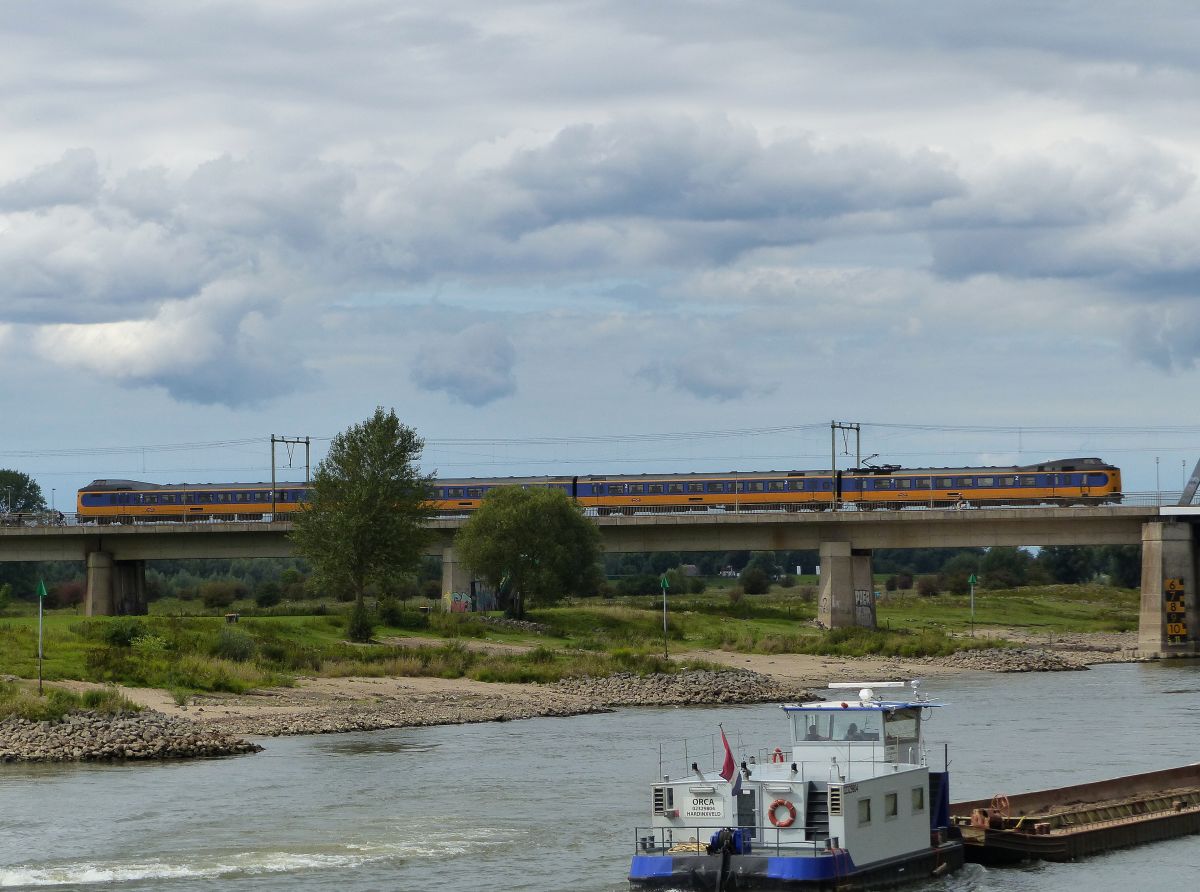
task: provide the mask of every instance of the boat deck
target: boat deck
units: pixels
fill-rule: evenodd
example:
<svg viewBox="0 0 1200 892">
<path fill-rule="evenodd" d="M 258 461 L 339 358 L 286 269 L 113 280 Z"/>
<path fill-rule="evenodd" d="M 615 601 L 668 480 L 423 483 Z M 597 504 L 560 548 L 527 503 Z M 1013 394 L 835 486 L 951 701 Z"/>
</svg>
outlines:
<svg viewBox="0 0 1200 892">
<path fill-rule="evenodd" d="M 953 804 L 951 810 L 952 821 L 962 834 L 968 860 L 991 863 L 1030 859 L 1066 861 L 1116 848 L 1200 832 L 1200 764 L 1054 789 Z"/>
</svg>

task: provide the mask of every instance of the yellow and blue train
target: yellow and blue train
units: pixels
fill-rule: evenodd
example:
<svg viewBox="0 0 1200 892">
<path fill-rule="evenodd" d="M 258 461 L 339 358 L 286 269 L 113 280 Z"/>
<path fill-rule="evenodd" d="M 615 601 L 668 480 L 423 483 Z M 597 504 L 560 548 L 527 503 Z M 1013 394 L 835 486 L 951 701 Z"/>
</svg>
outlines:
<svg viewBox="0 0 1200 892">
<path fill-rule="evenodd" d="M 865 509 L 897 509 L 905 507 L 1056 504 L 1061 505 L 1095 505 L 1121 502 L 1121 469 L 1093 457 L 1054 460 L 1025 466 L 940 468 L 859 468 L 832 473 L 828 470 L 793 471 L 439 479 L 433 482 L 429 503 L 438 513 L 459 514 L 476 509 L 490 490 L 504 486 L 559 488 L 584 507 L 602 515 L 636 513 L 640 511 L 689 511 L 820 510 L 849 505 Z M 270 483 L 154 484 L 122 479 L 96 480 L 77 491 L 77 514 L 82 522 L 180 521 L 194 519 L 258 520 L 269 514 L 284 515 L 301 509 L 309 496 L 307 483 L 276 483 L 273 496 Z"/>
</svg>

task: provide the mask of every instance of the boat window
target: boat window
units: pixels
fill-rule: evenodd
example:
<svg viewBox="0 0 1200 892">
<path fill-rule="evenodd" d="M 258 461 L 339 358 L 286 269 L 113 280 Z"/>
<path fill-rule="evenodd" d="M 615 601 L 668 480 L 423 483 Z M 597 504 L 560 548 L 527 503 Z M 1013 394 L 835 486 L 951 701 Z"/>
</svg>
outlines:
<svg viewBox="0 0 1200 892">
<path fill-rule="evenodd" d="M 799 712 L 793 715 L 795 740 L 803 741 L 879 741 L 881 732 L 879 712 L 871 710 L 850 710 L 834 712 L 829 710 L 814 711 L 810 712 Z"/>
<path fill-rule="evenodd" d="M 916 764 L 919 760 L 919 710 L 911 708 L 903 708 L 890 711 L 884 715 L 884 725 L 886 758 L 890 761 Z"/>
<path fill-rule="evenodd" d="M 924 811 L 925 807 L 925 792 L 924 787 L 913 787 L 911 793 L 911 807 L 913 813 L 919 813 Z"/>
<path fill-rule="evenodd" d="M 884 817 L 887 818 L 898 817 L 898 794 L 894 792 L 885 794 Z"/>
<path fill-rule="evenodd" d="M 870 798 L 863 798 L 858 800 L 858 822 L 860 826 L 869 824 L 871 820 L 871 802 Z"/>
</svg>

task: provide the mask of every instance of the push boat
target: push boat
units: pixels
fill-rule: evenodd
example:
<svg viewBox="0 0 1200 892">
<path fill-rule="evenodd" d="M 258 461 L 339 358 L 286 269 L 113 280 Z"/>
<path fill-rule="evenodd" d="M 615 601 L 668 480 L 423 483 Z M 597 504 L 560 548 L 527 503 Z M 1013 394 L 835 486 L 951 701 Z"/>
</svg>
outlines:
<svg viewBox="0 0 1200 892">
<path fill-rule="evenodd" d="M 743 890 L 806 890 L 881 889 L 941 876 L 959 868 L 964 860 L 963 845 L 950 821 L 948 771 L 930 771 L 921 725 L 939 704 L 914 690 L 885 699 L 875 689 L 906 687 L 902 682 L 831 684 L 834 699 L 782 706 L 791 733 L 788 745 L 749 751 L 740 745 L 742 759 L 737 760 L 722 728 L 720 751 L 713 747 L 713 769 L 705 772 L 685 755 L 686 771 L 674 777 L 666 773 L 651 789 L 652 820 L 649 827 L 638 827 L 629 878 L 633 889 L 662 888 L 739 892 Z M 720 770 L 715 765 L 724 750 Z"/>
</svg>

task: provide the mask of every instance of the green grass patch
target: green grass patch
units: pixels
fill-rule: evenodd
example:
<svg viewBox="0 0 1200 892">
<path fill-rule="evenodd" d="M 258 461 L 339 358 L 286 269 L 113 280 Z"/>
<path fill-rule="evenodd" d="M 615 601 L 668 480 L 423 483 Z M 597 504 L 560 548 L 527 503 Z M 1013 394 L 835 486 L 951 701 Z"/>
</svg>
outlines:
<svg viewBox="0 0 1200 892">
<path fill-rule="evenodd" d="M 45 694 L 41 696 L 27 686 L 9 683 L 0 683 L 0 719 L 15 717 L 33 721 L 46 721 L 57 720 L 72 712 L 91 711 L 114 714 L 140 711 L 141 707 L 124 698 L 112 687 L 77 693 L 54 687 L 46 688 Z"/>
</svg>

